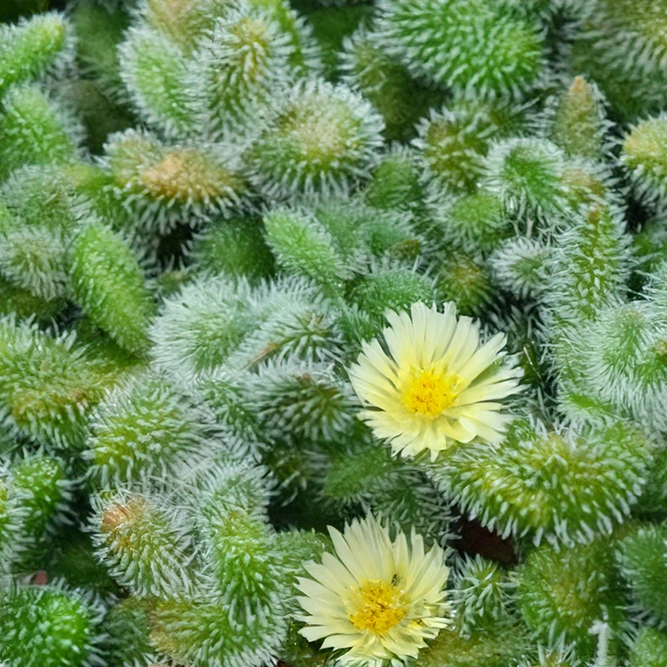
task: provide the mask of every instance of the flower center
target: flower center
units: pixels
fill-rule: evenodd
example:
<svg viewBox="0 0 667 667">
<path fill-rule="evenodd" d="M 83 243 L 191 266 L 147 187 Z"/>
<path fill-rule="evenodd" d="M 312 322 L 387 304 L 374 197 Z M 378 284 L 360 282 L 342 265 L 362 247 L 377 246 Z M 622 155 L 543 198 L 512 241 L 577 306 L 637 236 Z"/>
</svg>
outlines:
<svg viewBox="0 0 667 667">
<path fill-rule="evenodd" d="M 358 630 L 368 630 L 377 635 L 386 633 L 398 624 L 407 614 L 404 597 L 400 590 L 390 584 L 383 581 L 376 580 L 365 582 L 358 591 L 359 597 L 356 612 L 350 615 L 350 620 Z"/>
<path fill-rule="evenodd" d="M 459 392 L 462 382 L 460 376 L 453 374 L 439 373 L 427 370 L 416 373 L 407 384 L 403 392 L 403 402 L 408 411 L 434 420 L 441 415 L 443 411 L 452 406 Z"/>
</svg>

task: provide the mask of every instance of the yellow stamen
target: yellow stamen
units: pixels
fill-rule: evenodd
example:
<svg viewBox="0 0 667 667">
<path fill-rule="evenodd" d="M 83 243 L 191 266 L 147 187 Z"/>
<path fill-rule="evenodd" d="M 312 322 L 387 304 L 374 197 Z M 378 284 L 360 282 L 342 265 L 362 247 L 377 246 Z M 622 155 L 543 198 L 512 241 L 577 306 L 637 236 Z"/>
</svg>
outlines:
<svg viewBox="0 0 667 667">
<path fill-rule="evenodd" d="M 377 635 L 381 635 L 387 632 L 397 625 L 407 614 L 406 602 L 401 591 L 389 583 L 383 581 L 376 580 L 372 581 L 365 581 L 358 591 L 359 598 L 356 611 L 349 617 L 354 626 L 360 630 L 368 630 Z"/>
<path fill-rule="evenodd" d="M 459 392 L 462 382 L 461 378 L 455 374 L 438 373 L 429 370 L 425 370 L 413 375 L 403 392 L 403 403 L 409 411 L 434 420 L 441 415 L 443 411 L 452 406 Z"/>
</svg>

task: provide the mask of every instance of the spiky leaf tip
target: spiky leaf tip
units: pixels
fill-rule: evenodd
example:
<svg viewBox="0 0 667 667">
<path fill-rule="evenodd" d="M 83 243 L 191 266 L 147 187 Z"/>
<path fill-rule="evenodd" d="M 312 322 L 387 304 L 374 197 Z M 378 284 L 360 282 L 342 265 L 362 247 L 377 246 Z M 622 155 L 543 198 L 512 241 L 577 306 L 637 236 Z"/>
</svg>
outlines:
<svg viewBox="0 0 667 667">
<path fill-rule="evenodd" d="M 504 442 L 496 446 L 477 444 L 460 447 L 440 466 L 436 466 L 431 470 L 435 481 L 446 488 L 456 502 L 484 525 L 505 535 L 530 536 L 536 544 L 546 539 L 553 544 L 591 543 L 601 535 L 609 535 L 615 526 L 626 520 L 641 491 L 650 457 L 645 438 L 629 424 L 620 423 L 604 428 L 590 428 L 581 432 L 570 429 L 548 430 L 542 425 L 523 418 L 513 423 Z"/>
<path fill-rule="evenodd" d="M 89 222 L 76 234 L 69 251 L 70 274 L 74 293 L 77 301 L 94 322 L 124 348 L 134 353 L 145 353 L 150 343 L 146 332 L 155 311 L 154 298 L 146 286 L 144 274 L 134 253 L 124 238 L 100 222 Z"/>
<path fill-rule="evenodd" d="M 73 161 L 79 155 L 84 133 L 80 123 L 70 110 L 36 84 L 16 85 L 7 91 L 3 98 L 3 107 L 0 113 L 0 179 L 4 180 L 13 170 L 26 164 L 43 165 Z"/>
<path fill-rule="evenodd" d="M 79 593 L 67 590 L 61 586 L 27 586 L 11 585 L 0 590 L 0 625 L 3 629 L 3 641 L 0 647 L 0 658 L 9 664 L 30 667 L 86 667 L 99 661 L 96 632 L 102 616 L 97 603 L 90 603 Z"/>
<path fill-rule="evenodd" d="M 192 581 L 188 566 L 192 558 L 188 536 L 182 526 L 182 520 L 176 511 L 166 512 L 164 506 L 157 506 L 155 499 L 143 495 L 124 492 L 105 494 L 95 499 L 96 512 L 92 520 L 93 538 L 97 557 L 108 569 L 113 578 L 121 585 L 128 588 L 139 597 L 169 597 L 191 589 Z"/>
<path fill-rule="evenodd" d="M 667 624 L 667 575 L 665 567 L 667 556 L 667 525 L 646 524 L 625 536 L 620 545 L 619 558 L 623 574 L 630 586 L 632 598 L 639 611 L 655 623 L 662 625 Z"/>
<path fill-rule="evenodd" d="M 587 545 L 579 545 L 564 549 L 545 544 L 530 553 L 526 562 L 519 570 L 518 589 L 518 603 L 524 619 L 533 632 L 549 645 L 561 640 L 574 645 L 576 656 L 583 660 L 594 658 L 597 646 L 596 629 L 601 624 L 606 624 L 611 632 L 609 648 L 619 644 L 627 631 L 624 605 L 614 566 L 613 547 L 607 538 L 597 540 Z"/>
<path fill-rule="evenodd" d="M 649 627 L 643 627 L 632 648 L 630 656 L 630 663 L 631 667 L 667 667 L 667 634 L 657 629 Z"/>
<path fill-rule="evenodd" d="M 222 447 L 212 417 L 189 396 L 171 385 L 168 379 L 157 373 L 146 372 L 129 377 L 105 397 L 91 416 L 87 441 L 88 449 L 85 455 L 90 462 L 89 477 L 102 488 L 115 488 L 135 482 L 148 482 L 153 479 L 173 478 L 179 474 L 179 469 L 186 464 L 194 465 L 204 457 L 213 457 Z"/>
<path fill-rule="evenodd" d="M 503 11 L 501 2 L 491 5 L 478 0 L 402 0 L 381 3 L 380 27 L 382 38 L 389 52 L 403 58 L 415 73 L 425 76 L 460 93 L 473 93 L 479 97 L 518 97 L 537 83 L 543 68 L 542 38 L 535 26 L 526 20 Z M 479 48 L 480 41 L 486 45 L 484 49 Z"/>
<path fill-rule="evenodd" d="M 112 172 L 118 197 L 139 217 L 138 224 L 163 234 L 180 221 L 186 220 L 195 226 L 212 215 L 227 212 L 232 205 L 238 204 L 247 190 L 247 185 L 241 173 L 238 159 L 219 143 L 214 145 L 182 143 L 166 144 L 150 133 L 133 129 L 111 136 L 105 147 L 104 165 Z"/>
<path fill-rule="evenodd" d="M 251 150 L 248 157 L 254 181 L 265 195 L 284 198 L 301 194 L 344 194 L 359 181 L 366 178 L 377 161 L 377 151 L 381 144 L 382 120 L 370 104 L 344 86 L 335 86 L 317 79 L 296 85 L 279 108 L 277 114 Z"/>
</svg>

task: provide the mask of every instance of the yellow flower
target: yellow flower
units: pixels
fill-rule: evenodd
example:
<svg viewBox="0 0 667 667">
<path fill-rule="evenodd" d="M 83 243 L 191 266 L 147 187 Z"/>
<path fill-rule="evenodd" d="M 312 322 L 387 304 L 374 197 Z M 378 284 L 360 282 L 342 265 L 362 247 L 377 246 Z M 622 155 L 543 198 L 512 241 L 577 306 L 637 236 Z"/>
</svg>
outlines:
<svg viewBox="0 0 667 667">
<path fill-rule="evenodd" d="M 356 520 L 341 533 L 330 527 L 329 531 L 335 548 L 335 555 L 324 553 L 321 564 L 311 562 L 304 564 L 312 579 L 299 578 L 299 587 L 305 596 L 297 598 L 306 613 L 299 618 L 308 625 L 299 632 L 310 641 L 325 639 L 321 647 L 347 651 L 338 657 L 337 664 L 379 667 L 388 661 L 393 665 L 399 665 L 409 658 L 416 658 L 426 639 L 435 638 L 440 630 L 449 624 L 445 587 L 449 572 L 443 549 L 436 544 L 427 553 L 422 537 L 413 532 L 410 539 L 400 530 L 393 542 L 387 527 L 371 515 L 362 520 Z"/>
<path fill-rule="evenodd" d="M 454 304 L 447 303 L 443 314 L 418 302 L 412 306 L 411 313 L 388 312 L 387 317 L 390 326 L 383 331 L 387 352 L 377 339 L 363 345 L 363 351 L 349 372 L 353 387 L 365 408 L 359 416 L 370 426 L 377 437 L 390 440 L 394 451 L 413 456 L 428 448 L 433 459 L 454 441 L 466 443 L 476 438 L 486 442 L 495 442 L 501 439 L 511 417 L 500 413 L 503 406 L 498 400 L 517 392 L 521 370 L 499 363 L 506 336 L 499 334 L 480 346 L 478 325 L 466 316 L 457 318 Z"/>
</svg>

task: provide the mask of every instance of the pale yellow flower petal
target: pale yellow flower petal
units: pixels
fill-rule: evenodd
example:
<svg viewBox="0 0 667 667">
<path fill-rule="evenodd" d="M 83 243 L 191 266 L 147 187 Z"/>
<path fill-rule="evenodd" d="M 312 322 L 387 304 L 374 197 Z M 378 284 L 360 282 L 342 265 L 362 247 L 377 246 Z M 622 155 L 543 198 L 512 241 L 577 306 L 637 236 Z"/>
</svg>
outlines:
<svg viewBox="0 0 667 667">
<path fill-rule="evenodd" d="M 500 440 L 506 424 L 499 416 L 489 414 L 485 419 L 483 414 L 479 414 L 478 418 L 466 417 L 461 417 L 461 424 L 477 432 L 479 438 L 491 443 L 496 442 Z"/>
<path fill-rule="evenodd" d="M 421 364 L 422 360 L 421 347 L 415 346 L 406 346 L 404 341 L 414 339 L 415 335 L 414 329 L 410 315 L 406 312 L 398 313 L 391 311 L 386 315 L 390 327 L 384 330 L 383 332 L 390 354 L 399 367 L 404 366 L 416 366 Z"/>
<path fill-rule="evenodd" d="M 498 334 L 481 347 L 470 357 L 464 363 L 460 363 L 452 367 L 452 371 L 456 373 L 469 383 L 475 379 L 492 364 L 494 363 L 505 344 L 506 338 L 504 334 Z"/>
<path fill-rule="evenodd" d="M 353 575 L 349 572 L 341 562 L 330 554 L 323 554 L 322 564 L 310 563 L 306 563 L 306 569 L 308 573 L 324 585 L 332 590 L 337 591 L 340 585 L 350 585 L 354 583 L 355 579 Z"/>
<path fill-rule="evenodd" d="M 499 362 L 506 337 L 500 333 L 480 346 L 479 325 L 468 317 L 457 317 L 454 304 L 446 304 L 444 314 L 417 302 L 409 312 L 388 312 L 387 317 L 389 325 L 383 332 L 388 355 L 378 340 L 365 344 L 361 355 L 349 372 L 351 382 L 364 407 L 359 416 L 369 425 L 376 437 L 388 440 L 393 450 L 406 456 L 415 456 L 424 450 L 430 450 L 432 458 L 455 442 L 466 443 L 476 439 L 496 441 L 507 428 L 508 418 L 499 416 L 504 408 L 501 400 L 517 392 L 521 370 Z"/>
<path fill-rule="evenodd" d="M 469 388 L 461 392 L 454 404 L 453 408 L 456 408 L 472 404 L 504 398 L 515 392 L 516 382 L 511 380 L 490 384 L 469 387 Z"/>
<path fill-rule="evenodd" d="M 350 548 L 344 536 L 336 529 L 329 527 L 329 533 L 333 543 L 338 558 L 353 576 L 356 580 L 369 578 L 370 573 L 366 561 L 363 557 L 358 558 Z M 358 552 L 360 557 L 364 555 Z"/>
<path fill-rule="evenodd" d="M 321 564 L 308 563 L 305 567 L 314 580 L 298 579 L 298 587 L 305 594 L 297 599 L 305 613 L 298 618 L 307 624 L 300 632 L 309 641 L 323 640 L 322 646 L 344 652 L 337 659 L 337 664 L 382 667 L 387 661 L 397 665 L 410 658 L 416 658 L 420 649 L 449 623 L 449 606 L 445 602 L 448 569 L 445 564 L 444 551 L 436 544 L 426 553 L 422 537 L 413 532 L 409 539 L 401 530 L 392 541 L 388 528 L 372 516 L 347 526 L 343 533 L 330 528 L 335 554 L 325 554 Z M 346 573 L 343 579 L 336 580 L 342 569 Z"/>
<path fill-rule="evenodd" d="M 459 368 L 469 360 L 477 346 L 479 339 L 478 327 L 474 326 L 471 318 L 464 316 L 459 318 L 453 337 L 443 357 L 443 364 L 452 369 Z"/>
<path fill-rule="evenodd" d="M 310 625 L 312 626 L 305 627 L 300 630 L 300 634 L 309 641 L 312 642 L 317 641 L 327 636 L 330 632 L 328 628 L 322 626 L 318 626 Z"/>
<path fill-rule="evenodd" d="M 347 635 L 331 635 L 326 638 L 322 644 L 322 648 L 343 649 L 350 647 L 350 637 Z"/>
<path fill-rule="evenodd" d="M 469 442 L 474 439 L 476 432 L 465 427 L 465 425 L 461 423 L 460 419 L 443 418 L 440 423 L 443 431 L 450 438 L 455 441 L 465 443 Z"/>
</svg>

